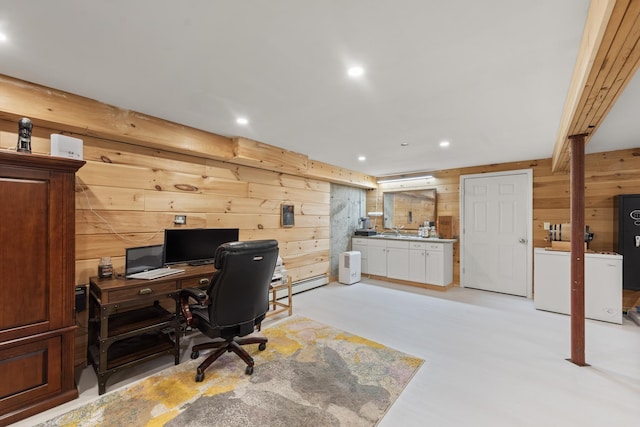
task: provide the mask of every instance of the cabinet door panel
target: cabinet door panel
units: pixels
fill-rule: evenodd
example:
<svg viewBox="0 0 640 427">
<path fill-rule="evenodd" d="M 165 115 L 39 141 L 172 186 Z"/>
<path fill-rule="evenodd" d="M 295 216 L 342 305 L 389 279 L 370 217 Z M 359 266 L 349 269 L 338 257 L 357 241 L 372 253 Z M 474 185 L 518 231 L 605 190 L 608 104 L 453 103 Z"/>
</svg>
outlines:
<svg viewBox="0 0 640 427">
<path fill-rule="evenodd" d="M 357 251 L 361 253 L 361 273 L 365 274 L 369 273 L 368 270 L 368 262 L 367 264 L 368 256 L 368 247 L 366 246 L 361 245 L 357 244 L 352 244 L 352 249 L 353 251 Z"/>
<path fill-rule="evenodd" d="M 4 284 L 0 287 L 0 300 L 12 303 L 4 304 L 0 312 L 0 331 L 41 322 L 48 320 L 48 257 L 49 239 L 48 206 L 48 182 L 34 179 L 0 179 L 0 215 L 10 226 L 0 227 L 0 275 Z"/>
<path fill-rule="evenodd" d="M 430 284 L 439 285 L 441 286 L 444 285 L 444 279 L 443 262 L 444 260 L 443 253 L 439 251 L 431 251 L 427 251 L 426 272 L 426 282 Z"/>
<path fill-rule="evenodd" d="M 409 276 L 409 266 L 408 249 L 392 248 L 387 248 L 387 277 L 396 279 L 407 280 Z"/>
<path fill-rule="evenodd" d="M 48 339 L 27 343 L 23 345 L 17 345 L 0 350 L 0 375 L 3 379 L 0 389 L 0 413 L 8 412 L 12 407 L 21 405 L 33 399 L 45 397 L 61 389 L 61 359 L 62 353 L 61 336 L 56 336 Z"/>
<path fill-rule="evenodd" d="M 426 250 L 409 250 L 409 278 L 408 280 L 421 283 L 426 283 Z"/>
<path fill-rule="evenodd" d="M 385 247 L 375 246 L 369 246 L 368 251 L 367 269 L 369 274 L 381 276 L 387 276 L 387 253 Z"/>
</svg>

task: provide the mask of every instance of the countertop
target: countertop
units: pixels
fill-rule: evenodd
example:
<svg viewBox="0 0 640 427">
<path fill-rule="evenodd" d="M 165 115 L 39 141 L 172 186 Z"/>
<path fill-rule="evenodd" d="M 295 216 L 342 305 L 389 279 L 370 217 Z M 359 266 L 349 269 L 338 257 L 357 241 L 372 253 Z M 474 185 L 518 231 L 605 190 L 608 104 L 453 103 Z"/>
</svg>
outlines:
<svg viewBox="0 0 640 427">
<path fill-rule="evenodd" d="M 402 235 L 402 234 L 398 236 L 377 234 L 373 236 L 359 236 L 355 235 L 351 237 L 378 240 L 382 239 L 387 240 L 398 240 L 419 241 L 437 243 L 452 243 L 457 242 L 457 239 L 452 239 L 430 238 L 420 237 L 416 235 Z"/>
</svg>

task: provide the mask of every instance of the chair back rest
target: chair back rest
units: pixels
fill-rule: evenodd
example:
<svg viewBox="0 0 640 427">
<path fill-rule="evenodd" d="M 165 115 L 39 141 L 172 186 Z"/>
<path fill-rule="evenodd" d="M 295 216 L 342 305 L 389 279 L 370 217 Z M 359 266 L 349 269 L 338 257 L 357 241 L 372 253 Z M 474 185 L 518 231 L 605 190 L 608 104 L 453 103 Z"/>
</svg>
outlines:
<svg viewBox="0 0 640 427">
<path fill-rule="evenodd" d="M 277 240 L 258 240 L 254 241 L 224 243 L 217 248 L 215 256 L 214 265 L 217 270 L 213 277 L 208 291 L 208 295 L 211 302 L 209 309 L 209 317 L 211 325 L 223 328 L 239 326 L 243 329 L 250 327 L 253 331 L 254 320 L 265 314 L 268 310 L 269 289 L 277 260 L 279 248 Z"/>
</svg>

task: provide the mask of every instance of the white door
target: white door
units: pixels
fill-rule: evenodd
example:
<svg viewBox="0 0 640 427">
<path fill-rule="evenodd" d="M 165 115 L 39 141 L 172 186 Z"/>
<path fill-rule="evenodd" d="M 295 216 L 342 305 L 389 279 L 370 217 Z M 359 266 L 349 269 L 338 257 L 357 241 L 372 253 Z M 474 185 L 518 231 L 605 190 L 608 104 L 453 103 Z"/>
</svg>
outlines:
<svg viewBox="0 0 640 427">
<path fill-rule="evenodd" d="M 531 170 L 520 170 L 500 173 L 462 176 L 461 181 L 461 211 L 463 227 L 461 241 L 461 286 L 510 294 L 531 297 L 531 266 L 532 176 Z"/>
</svg>

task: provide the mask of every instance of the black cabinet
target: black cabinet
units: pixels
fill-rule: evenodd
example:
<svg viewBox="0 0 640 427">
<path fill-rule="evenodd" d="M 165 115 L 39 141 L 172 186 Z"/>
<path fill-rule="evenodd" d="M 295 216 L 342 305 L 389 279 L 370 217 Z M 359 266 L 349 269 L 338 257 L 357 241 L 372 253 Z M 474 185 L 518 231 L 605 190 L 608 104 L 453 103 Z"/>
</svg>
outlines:
<svg viewBox="0 0 640 427">
<path fill-rule="evenodd" d="M 623 289 L 634 290 L 640 290 L 640 194 L 633 195 L 620 195 L 615 198 L 615 210 L 614 217 L 615 221 L 614 234 L 614 244 L 619 254 L 623 255 Z"/>
</svg>

